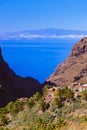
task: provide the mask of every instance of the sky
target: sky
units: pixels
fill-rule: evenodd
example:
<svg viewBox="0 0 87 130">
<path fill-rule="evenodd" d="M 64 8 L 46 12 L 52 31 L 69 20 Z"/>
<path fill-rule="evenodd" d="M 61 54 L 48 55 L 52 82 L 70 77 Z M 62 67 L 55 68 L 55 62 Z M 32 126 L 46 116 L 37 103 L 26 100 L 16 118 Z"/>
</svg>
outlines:
<svg viewBox="0 0 87 130">
<path fill-rule="evenodd" d="M 83 30 L 87 31 L 87 0 L 0 0 L 0 32 L 11 32 L 25 30 L 33 29 L 50 28 L 57 28 L 68 29 L 79 30 Z"/>
</svg>

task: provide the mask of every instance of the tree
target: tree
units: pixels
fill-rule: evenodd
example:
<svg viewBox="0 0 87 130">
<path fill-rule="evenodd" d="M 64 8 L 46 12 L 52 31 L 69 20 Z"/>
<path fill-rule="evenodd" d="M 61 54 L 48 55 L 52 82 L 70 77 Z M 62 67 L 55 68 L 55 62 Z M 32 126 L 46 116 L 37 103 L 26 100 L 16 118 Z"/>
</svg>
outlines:
<svg viewBox="0 0 87 130">
<path fill-rule="evenodd" d="M 24 105 L 22 101 L 16 100 L 18 101 L 8 103 L 6 107 L 7 111 L 13 113 L 11 114 L 16 114 L 22 110 L 23 106 Z"/>
<path fill-rule="evenodd" d="M 55 97 L 53 102 L 52 105 L 57 106 L 59 108 L 63 106 L 63 101 L 62 103 L 61 98 Z"/>
<path fill-rule="evenodd" d="M 62 94 L 64 99 L 70 99 L 70 100 L 74 98 L 74 94 L 73 90 L 67 87 L 66 87 L 62 89 Z"/>
<path fill-rule="evenodd" d="M 47 103 L 45 102 L 43 98 L 39 101 L 39 103 L 40 107 L 43 112 L 45 111 L 47 107 Z"/>
<path fill-rule="evenodd" d="M 35 102 L 34 97 L 32 97 L 28 99 L 27 104 L 30 109 L 35 105 Z"/>
<path fill-rule="evenodd" d="M 36 94 L 34 96 L 35 101 L 39 101 L 41 97 L 41 94 L 38 92 L 36 92 Z"/>
<path fill-rule="evenodd" d="M 22 110 L 23 109 L 23 105 L 24 105 L 22 101 L 17 100 L 17 101 L 13 103 L 12 110 L 13 113 L 16 114 Z"/>
</svg>

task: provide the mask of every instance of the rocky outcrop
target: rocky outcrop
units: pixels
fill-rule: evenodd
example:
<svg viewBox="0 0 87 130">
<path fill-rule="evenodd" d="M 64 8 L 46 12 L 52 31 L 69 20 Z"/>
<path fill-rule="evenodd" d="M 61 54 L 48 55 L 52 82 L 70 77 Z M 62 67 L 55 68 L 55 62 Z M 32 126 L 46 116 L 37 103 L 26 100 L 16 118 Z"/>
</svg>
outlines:
<svg viewBox="0 0 87 130">
<path fill-rule="evenodd" d="M 9 66 L 4 60 L 2 56 L 1 49 L 0 47 L 0 106 L 2 106 L 6 104 L 10 101 L 14 100 L 21 97 L 29 97 L 31 96 L 38 91 L 41 92 L 41 85 L 37 80 L 30 77 L 23 78 L 19 76 L 17 76 L 13 70 L 12 71 L 10 67 L 9 69 Z"/>
<path fill-rule="evenodd" d="M 53 74 L 46 80 L 45 84 L 49 84 L 53 86 L 62 86 L 71 84 L 73 82 L 80 82 L 87 83 L 87 37 L 84 37 L 83 39 L 74 45 L 74 46 L 69 56 L 63 63 L 58 66 Z"/>
</svg>

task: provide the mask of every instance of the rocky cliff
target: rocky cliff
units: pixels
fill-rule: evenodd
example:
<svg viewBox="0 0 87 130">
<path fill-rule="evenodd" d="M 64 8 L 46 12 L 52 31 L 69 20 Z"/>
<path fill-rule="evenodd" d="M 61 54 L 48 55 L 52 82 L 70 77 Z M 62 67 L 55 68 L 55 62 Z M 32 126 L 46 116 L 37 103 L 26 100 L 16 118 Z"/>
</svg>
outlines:
<svg viewBox="0 0 87 130">
<path fill-rule="evenodd" d="M 54 86 L 62 86 L 71 84 L 73 82 L 80 82 L 87 83 L 87 37 L 84 37 L 83 39 L 74 45 L 74 46 L 68 58 L 56 68 L 55 72 L 46 80 L 45 84 L 50 84 Z"/>
<path fill-rule="evenodd" d="M 1 47 L 0 49 L 0 106 L 2 106 L 9 102 L 9 101 L 14 100 L 21 97 L 29 97 L 33 95 L 34 93 L 38 91 L 41 92 L 41 88 L 42 89 L 40 84 L 37 80 L 30 77 L 23 78 L 19 76 L 16 75 L 14 71 L 13 73 L 13 70 L 10 69 L 8 64 L 4 61 L 1 51 Z"/>
</svg>

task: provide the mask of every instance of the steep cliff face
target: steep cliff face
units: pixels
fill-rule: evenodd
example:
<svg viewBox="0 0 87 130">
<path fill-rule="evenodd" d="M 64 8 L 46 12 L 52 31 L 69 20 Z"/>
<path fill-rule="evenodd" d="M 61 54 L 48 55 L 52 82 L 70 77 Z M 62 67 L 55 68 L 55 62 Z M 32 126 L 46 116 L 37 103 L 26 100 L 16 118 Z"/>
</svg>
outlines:
<svg viewBox="0 0 87 130">
<path fill-rule="evenodd" d="M 82 82 L 87 83 L 87 37 L 84 38 L 80 40 L 82 41 L 80 41 L 74 45 L 74 46 L 69 56 L 63 63 L 59 65 L 53 74 L 47 79 L 45 83 L 48 84 L 50 84 L 56 86 L 62 86 L 71 84 L 73 82 Z"/>
<path fill-rule="evenodd" d="M 23 78 L 16 75 L 15 72 L 14 72 L 10 69 L 8 64 L 4 61 L 3 56 L 2 58 L 1 47 L 0 49 L 0 106 L 2 106 L 9 102 L 9 101 L 14 100 L 17 98 L 24 97 L 29 97 L 33 95 L 34 93 L 38 91 L 41 92 L 42 88 L 41 89 L 41 85 L 37 80 L 30 77 Z"/>
</svg>

